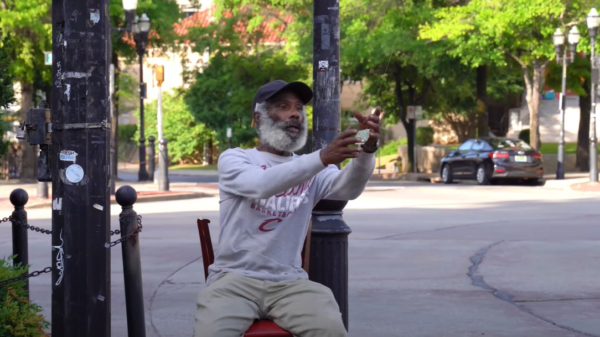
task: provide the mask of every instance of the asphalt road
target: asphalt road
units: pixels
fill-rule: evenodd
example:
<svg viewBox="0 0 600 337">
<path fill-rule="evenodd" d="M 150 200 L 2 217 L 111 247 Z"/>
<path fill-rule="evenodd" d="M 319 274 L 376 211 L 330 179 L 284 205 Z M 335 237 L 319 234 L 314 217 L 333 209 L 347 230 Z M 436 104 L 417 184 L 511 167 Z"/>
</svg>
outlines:
<svg viewBox="0 0 600 337">
<path fill-rule="evenodd" d="M 349 202 L 344 217 L 352 229 L 349 246 L 350 336 L 600 336 L 600 267 L 599 194 L 585 194 L 542 187 L 453 185 L 378 182 L 371 184 L 359 199 Z M 144 215 L 144 229 L 141 239 L 147 336 L 190 336 L 193 322 L 194 300 L 204 283 L 195 218 L 202 217 L 211 219 L 211 233 L 216 241 L 218 234 L 218 198 L 140 204 L 135 206 L 137 212 Z M 121 250 L 112 250 L 112 336 L 126 336 Z M 50 265 L 49 237 L 34 233 L 30 237 L 30 259 L 33 271 Z M 32 298 L 50 315 L 50 276 L 44 275 L 31 280 Z M 49 210 L 33 210 L 29 213 L 31 225 L 49 227 Z M 0 256 L 11 254 L 10 229 L 3 225 L 0 229 Z M 113 227 L 117 227 L 118 208 L 112 207 Z"/>
</svg>

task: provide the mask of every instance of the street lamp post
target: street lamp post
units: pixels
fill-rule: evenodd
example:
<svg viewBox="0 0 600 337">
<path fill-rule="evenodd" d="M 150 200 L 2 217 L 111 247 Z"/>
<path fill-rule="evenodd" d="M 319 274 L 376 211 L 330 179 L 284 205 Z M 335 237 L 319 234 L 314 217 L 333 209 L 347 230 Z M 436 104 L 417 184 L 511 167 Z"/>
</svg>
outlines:
<svg viewBox="0 0 600 337">
<path fill-rule="evenodd" d="M 146 181 L 149 177 L 146 168 L 146 154 L 144 132 L 144 99 L 146 95 L 146 86 L 143 80 L 143 56 L 145 52 L 148 39 L 148 35 L 150 30 L 151 24 L 150 20 L 146 14 L 144 13 L 141 18 L 136 17 L 134 24 L 133 22 L 132 30 L 136 46 L 137 52 L 139 56 L 140 74 L 140 136 L 139 143 L 140 141 L 139 154 L 140 166 L 138 174 L 138 181 Z"/>
<path fill-rule="evenodd" d="M 228 110 L 228 117 L 229 121 L 228 122 L 229 124 L 226 131 L 226 135 L 228 139 L 228 148 L 231 149 L 232 147 L 232 121 L 231 112 L 229 108 Z M 228 99 L 230 99 L 232 95 L 230 91 L 227 94 Z"/>
<path fill-rule="evenodd" d="M 556 63 L 562 63 L 562 80 L 560 102 L 560 137 L 558 149 L 558 157 L 557 164 L 556 179 L 564 179 L 565 170 L 564 169 L 565 141 L 565 122 L 566 100 L 565 91 L 566 93 L 567 66 L 567 62 L 572 63 L 574 60 L 576 49 L 580 39 L 580 34 L 576 26 L 573 26 L 568 35 L 569 50 L 570 54 L 567 53 L 567 48 L 563 48 L 565 41 L 565 37 L 559 27 L 553 35 L 553 43 L 555 47 L 556 57 Z M 561 57 L 561 47 L 563 49 Z"/>
<path fill-rule="evenodd" d="M 600 23 L 600 17 L 595 8 L 592 8 L 587 17 L 587 21 L 588 31 L 591 43 L 591 63 L 592 67 L 591 99 L 591 110 L 590 117 L 591 121 L 590 126 L 591 130 L 590 135 L 590 153 L 589 157 L 590 161 L 590 183 L 598 183 L 597 151 L 596 124 L 596 101 L 599 69 L 595 54 L 595 41 Z"/>
</svg>

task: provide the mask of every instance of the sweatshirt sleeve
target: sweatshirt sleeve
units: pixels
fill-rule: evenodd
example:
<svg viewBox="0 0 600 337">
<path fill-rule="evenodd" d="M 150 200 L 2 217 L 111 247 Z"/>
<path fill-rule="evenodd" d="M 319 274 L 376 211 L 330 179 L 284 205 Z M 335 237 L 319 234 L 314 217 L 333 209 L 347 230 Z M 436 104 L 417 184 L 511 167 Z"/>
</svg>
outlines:
<svg viewBox="0 0 600 337">
<path fill-rule="evenodd" d="M 241 149 L 232 149 L 224 152 L 220 157 L 218 162 L 219 180 L 219 185 L 222 190 L 228 193 L 250 198 L 265 199 L 308 181 L 325 168 L 320 158 L 320 151 L 317 151 L 286 163 L 281 164 L 265 169 L 252 163 L 247 152 Z"/>
<path fill-rule="evenodd" d="M 375 162 L 375 153 L 371 154 L 362 152 L 357 158 L 352 160 L 344 169 L 340 170 L 334 165 L 329 165 L 326 170 L 317 175 L 318 199 L 341 200 L 352 200 L 358 198 L 363 191 L 374 170 Z"/>
</svg>

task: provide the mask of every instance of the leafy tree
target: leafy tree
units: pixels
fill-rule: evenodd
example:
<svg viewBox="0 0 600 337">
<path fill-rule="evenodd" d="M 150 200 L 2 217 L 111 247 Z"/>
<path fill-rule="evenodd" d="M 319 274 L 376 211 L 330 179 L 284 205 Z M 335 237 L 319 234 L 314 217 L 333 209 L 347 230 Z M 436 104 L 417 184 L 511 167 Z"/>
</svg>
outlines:
<svg viewBox="0 0 600 337">
<path fill-rule="evenodd" d="M 15 99 L 14 97 L 13 84 L 14 79 L 11 73 L 7 71 L 2 71 L 0 74 L 0 108 L 8 108 L 10 104 L 14 103 Z M 9 58 L 7 50 L 10 50 L 11 47 L 9 39 L 2 39 L 2 36 L 0 36 L 0 69 L 10 69 L 11 60 Z"/>
<path fill-rule="evenodd" d="M 21 85 L 21 118 L 24 119 L 26 112 L 33 106 L 34 86 L 37 77 L 39 81 L 51 82 L 51 69 L 43 64 L 44 59 L 43 52 L 51 49 L 51 33 L 50 0 L 2 0 L 0 4 L 0 34 L 10 39 L 11 43 L 10 47 L 7 51 L 11 60 L 9 71 Z M 35 178 L 36 155 L 33 147 L 26 144 L 24 146 L 22 178 Z"/>
<path fill-rule="evenodd" d="M 197 120 L 202 122 L 217 133 L 216 137 L 221 144 L 227 144 L 226 128 L 231 125 L 232 129 L 232 141 L 234 145 L 247 146 L 253 146 L 256 136 L 255 130 L 251 126 L 252 116 L 251 103 L 259 87 L 274 79 L 281 79 L 289 82 L 305 76 L 306 68 L 285 65 L 285 55 L 279 51 L 265 51 L 258 55 L 222 55 L 218 54 L 212 57 L 209 66 L 196 75 L 195 81 L 186 94 L 186 101 L 190 110 Z"/>
<path fill-rule="evenodd" d="M 111 133 L 113 148 L 112 172 L 116 175 L 118 170 L 118 120 L 119 112 L 138 107 L 137 103 L 132 107 L 126 105 L 134 92 L 137 96 L 137 88 L 132 88 L 133 82 L 139 86 L 139 81 L 135 81 L 129 76 L 123 80 L 120 58 L 129 64 L 137 61 L 137 55 L 133 36 L 129 32 L 113 30 L 112 35 L 112 63 L 115 69 L 115 93 L 112 101 L 114 105 L 112 118 Z M 137 10 L 138 14 L 146 13 L 152 21 L 152 31 L 149 35 L 148 50 L 158 54 L 177 49 L 177 37 L 172 25 L 180 19 L 179 7 L 176 0 L 139 0 Z M 110 13 L 111 27 L 125 29 L 125 15 L 122 5 L 122 0 L 110 0 Z"/>
<path fill-rule="evenodd" d="M 577 141 L 576 162 L 576 168 L 581 171 L 589 171 L 589 138 L 590 122 L 591 100 L 590 89 L 591 91 L 591 64 L 589 58 L 584 57 L 577 55 L 573 63 L 568 65 L 567 78 L 567 88 L 572 92 L 579 95 L 579 99 L 580 117 Z M 562 90 L 562 64 L 550 62 L 546 76 L 546 81 L 549 86 L 558 92 Z"/>
<path fill-rule="evenodd" d="M 194 42 L 193 51 L 201 53 L 208 49 L 212 57 L 207 67 L 194 72 L 194 81 L 186 95 L 186 102 L 195 117 L 217 133 L 217 139 L 222 144 L 227 143 L 226 128 L 231 125 L 233 145 L 254 146 L 256 133 L 250 126 L 252 121 L 251 104 L 254 96 L 259 87 L 277 78 L 287 81 L 303 80 L 307 82 L 311 69 L 305 64 L 288 64 L 286 51 L 283 46 L 264 43 L 265 31 L 284 30 L 288 23 L 282 13 L 276 10 L 268 10 L 265 3 L 253 3 L 239 10 L 237 1 L 220 1 L 217 5 L 221 4 L 216 20 L 206 27 L 191 28 L 186 38 Z M 240 30 L 240 26 L 246 27 Z"/>
<path fill-rule="evenodd" d="M 437 21 L 421 25 L 420 37 L 436 41 L 445 40 L 451 47 L 448 53 L 461 59 L 464 63 L 474 67 L 485 64 L 494 64 L 505 67 L 509 62 L 516 62 L 521 68 L 526 91 L 526 97 L 532 129 L 530 143 L 538 150 L 540 145 L 539 120 L 539 104 L 544 81 L 545 70 L 554 54 L 551 37 L 557 27 L 562 26 L 564 32 L 584 19 L 590 1 L 580 0 L 567 1 L 555 0 L 472 0 L 465 5 L 441 8 L 435 14 Z"/>
<path fill-rule="evenodd" d="M 171 94 L 167 93 L 163 95 L 163 135 L 168 141 L 168 150 L 170 159 L 175 162 L 184 163 L 193 163 L 198 162 L 201 157 L 204 143 L 210 142 L 211 132 L 207 130 L 204 124 L 197 122 L 184 101 L 184 96 L 180 93 Z M 144 116 L 146 137 L 154 136 L 158 145 L 157 116 L 157 101 L 145 105 Z M 139 140 L 139 132 L 136 132 L 134 138 Z"/>
</svg>

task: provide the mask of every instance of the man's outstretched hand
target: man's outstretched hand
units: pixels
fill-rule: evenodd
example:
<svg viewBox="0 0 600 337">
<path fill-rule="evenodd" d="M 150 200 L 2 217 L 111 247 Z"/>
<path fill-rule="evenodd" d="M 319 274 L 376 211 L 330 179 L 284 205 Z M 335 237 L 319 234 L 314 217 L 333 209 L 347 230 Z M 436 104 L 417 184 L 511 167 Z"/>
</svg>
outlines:
<svg viewBox="0 0 600 337">
<path fill-rule="evenodd" d="M 355 111 L 353 113 L 355 118 L 359 121 L 359 130 L 370 129 L 369 138 L 366 142 L 364 146 L 367 148 L 377 148 L 377 144 L 379 137 L 380 125 L 380 121 L 383 117 L 384 113 L 382 112 L 380 107 L 377 107 L 371 115 L 365 116 L 361 115 L 359 112 Z"/>
<path fill-rule="evenodd" d="M 358 131 L 353 129 L 347 129 L 347 130 L 337 135 L 332 142 L 324 149 L 320 153 L 321 162 L 326 166 L 332 164 L 338 164 L 349 158 L 356 158 L 361 151 L 362 153 L 362 147 L 353 148 L 349 146 L 360 142 L 360 139 L 356 137 Z"/>
</svg>

